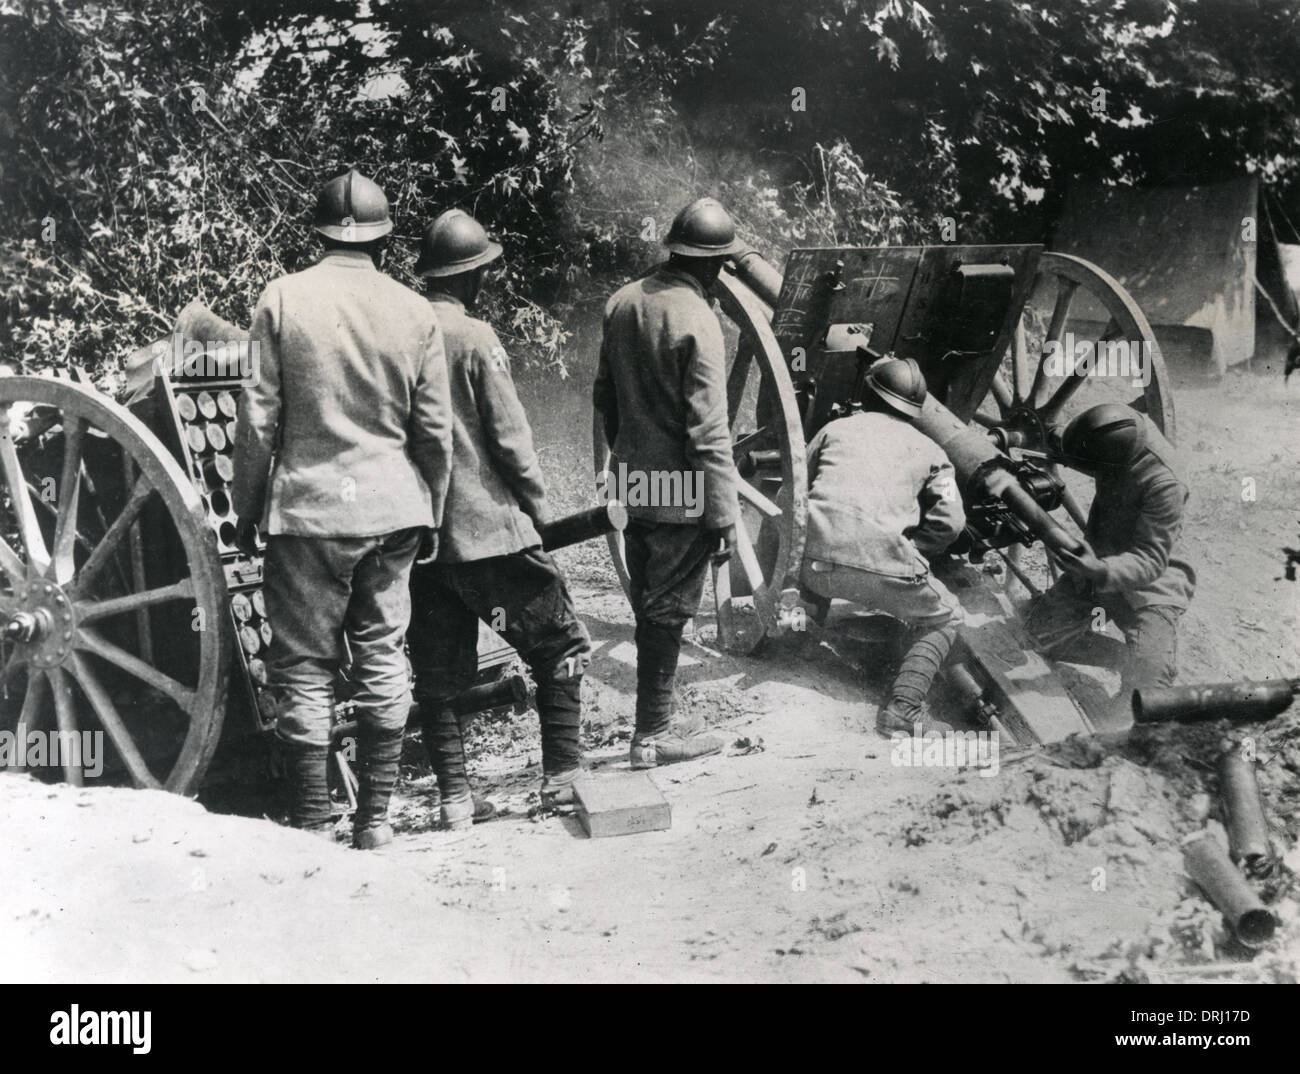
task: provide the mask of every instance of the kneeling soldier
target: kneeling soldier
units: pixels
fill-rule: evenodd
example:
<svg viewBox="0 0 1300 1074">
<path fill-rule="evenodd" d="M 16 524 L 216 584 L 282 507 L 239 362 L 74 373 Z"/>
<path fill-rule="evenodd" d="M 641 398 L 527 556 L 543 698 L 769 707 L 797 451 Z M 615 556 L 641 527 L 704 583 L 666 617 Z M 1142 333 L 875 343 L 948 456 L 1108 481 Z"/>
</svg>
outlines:
<svg viewBox="0 0 1300 1074">
<path fill-rule="evenodd" d="M 270 282 L 253 315 L 252 337 L 260 346 L 260 378 L 242 393 L 236 434 L 233 503 L 240 520 L 238 544 L 254 553 L 257 523 L 266 531 L 265 599 L 273 631 L 267 677 L 278 707 L 277 734 L 288 745 L 292 824 L 325 833 L 332 829 L 326 775 L 336 674 L 349 649 L 358 723 L 360 782 L 352 845 L 369 850 L 393 840 L 387 817 L 410 701 L 408 670 L 402 647 L 410 613 L 408 577 L 423 535 L 440 523 L 451 460 L 451 413 L 442 336 L 433 311 L 420 296 L 377 271 L 374 259 L 391 227 L 387 200 L 378 186 L 354 171 L 327 183 L 317 204 L 315 228 L 324 238 L 326 251 L 318 265 Z"/>
<path fill-rule="evenodd" d="M 636 626 L 637 686 L 635 729 L 630 748 L 631 767 L 648 768 L 719 752 L 724 742 L 717 736 L 692 733 L 689 721 L 672 722 L 670 715 L 684 624 L 697 612 L 710 559 L 725 562 L 734 546 L 737 498 L 726 398 L 725 350 L 721 326 L 706 297 L 727 257 L 739 247 L 730 215 L 716 201 L 705 197 L 690 204 L 677 215 L 665 241 L 671 258 L 652 273 L 623 287 L 608 301 L 593 401 L 612 451 L 610 469 L 678 490 L 683 502 L 644 504 L 621 489 L 606 490 L 626 502 L 630 521 L 623 535 Z"/>
<path fill-rule="evenodd" d="M 1172 684 L 1177 674 L 1177 622 L 1190 603 L 1196 582 L 1193 568 L 1176 554 L 1189 490 L 1179 476 L 1179 462 L 1173 448 L 1149 418 L 1122 404 L 1101 404 L 1081 413 L 1068 424 L 1060 441 L 1059 460 L 1095 478 L 1095 494 L 1085 526 L 1085 548 L 1078 554 L 1060 553 L 1064 576 L 1032 604 L 1024 626 L 1038 648 L 1054 658 L 1116 668 L 1121 671 L 1121 688 L 1116 700 L 1117 718 L 1127 711 L 1134 689 Z M 1102 633 L 1107 615 L 1124 632 L 1124 645 Z"/>
<path fill-rule="evenodd" d="M 925 400 L 928 387 L 915 361 L 891 359 L 876 363 L 868 372 L 861 411 L 827 423 L 808 444 L 809 490 L 808 530 L 801 576 L 803 587 L 825 600 L 839 598 L 894 616 L 913 629 L 912 641 L 891 689 L 889 700 L 877 713 L 877 728 L 882 734 L 911 733 L 919 722 L 925 731 L 950 732 L 950 726 L 925 716 L 924 704 L 938 670 L 948 654 L 963 616 L 957 600 L 931 572 L 926 556 L 941 553 L 960 535 L 966 522 L 949 460 L 937 444 L 912 426 Z"/>
<path fill-rule="evenodd" d="M 571 802 L 573 782 L 580 772 L 580 685 L 590 657 L 590 643 L 556 564 L 542 548 L 536 526 L 547 520 L 547 498 L 527 416 L 514 390 L 507 355 L 490 325 L 467 314 L 479 295 L 486 267 L 503 252 L 472 217 L 458 209 L 439 216 L 425 231 L 416 273 L 430 278 L 429 297 L 445 338 L 454 423 L 452 474 L 437 559 L 416 565 L 410 582 L 414 613 L 408 638 L 424 741 L 439 783 L 443 826 L 464 828 L 474 819 L 474 805 L 467 776 L 462 729 L 447 700 L 475 683 L 480 619 L 502 635 L 528 665 L 536 686 L 536 704 L 541 722 L 544 805 Z"/>
</svg>

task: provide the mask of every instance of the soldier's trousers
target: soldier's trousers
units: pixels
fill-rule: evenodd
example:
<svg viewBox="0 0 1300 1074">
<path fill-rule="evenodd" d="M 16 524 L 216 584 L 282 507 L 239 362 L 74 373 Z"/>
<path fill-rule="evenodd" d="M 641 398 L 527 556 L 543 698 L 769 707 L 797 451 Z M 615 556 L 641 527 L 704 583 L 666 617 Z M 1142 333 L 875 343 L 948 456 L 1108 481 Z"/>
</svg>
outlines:
<svg viewBox="0 0 1300 1074">
<path fill-rule="evenodd" d="M 1120 670 L 1121 678 L 1120 698 L 1126 703 L 1135 689 L 1171 685 L 1177 676 L 1177 622 L 1183 610 L 1177 607 L 1160 605 L 1134 609 L 1118 594 L 1092 594 L 1065 576 L 1032 603 L 1024 627 L 1037 649 L 1052 658 Z M 1123 643 L 1101 632 L 1106 619 L 1113 621 L 1126 637 Z"/>
<path fill-rule="evenodd" d="M 964 614 L 959 602 L 939 579 L 930 574 L 915 578 L 898 578 L 814 560 L 805 560 L 800 580 L 806 589 L 827 601 L 838 598 L 890 615 L 910 627 L 908 647 L 890 690 L 888 704 L 904 719 L 920 718 L 921 710 L 939 671 L 947 658 Z"/>
<path fill-rule="evenodd" d="M 624 531 L 625 557 L 631 584 L 631 601 L 636 622 L 637 676 L 636 732 L 643 737 L 661 733 L 668 729 L 675 677 L 684 625 L 698 610 L 710 561 L 717 540 L 700 526 L 631 520 Z"/>
<path fill-rule="evenodd" d="M 801 574 L 801 584 L 814 594 L 825 599 L 842 599 L 890 615 L 914 628 L 938 629 L 954 621 L 960 623 L 963 617 L 959 602 L 939 579 L 930 574 L 917 578 L 898 578 L 858 569 L 806 559 Z"/>
<path fill-rule="evenodd" d="M 411 596 L 414 609 L 408 643 L 415 678 L 414 693 L 421 710 L 426 740 L 444 795 L 466 789 L 461 730 L 444 702 L 474 684 L 477 674 L 478 625 L 480 620 L 500 634 L 519 654 L 537 685 L 537 705 L 542 727 L 543 765 L 547 775 L 566 771 L 580 764 L 580 684 L 591 655 L 590 639 L 577 614 L 562 576 L 550 555 L 538 548 L 467 562 L 439 562 L 417 566 L 411 576 Z"/>
<path fill-rule="evenodd" d="M 357 718 L 363 729 L 386 733 L 403 728 L 410 705 L 409 671 L 402 646 L 410 615 L 409 577 L 423 529 L 413 528 L 373 537 L 325 538 L 274 535 L 267 538 L 264 591 L 268 619 L 274 628 L 267 659 L 268 683 L 277 708 L 276 732 L 285 742 L 314 747 L 329 746 L 335 678 L 349 654 Z"/>
</svg>

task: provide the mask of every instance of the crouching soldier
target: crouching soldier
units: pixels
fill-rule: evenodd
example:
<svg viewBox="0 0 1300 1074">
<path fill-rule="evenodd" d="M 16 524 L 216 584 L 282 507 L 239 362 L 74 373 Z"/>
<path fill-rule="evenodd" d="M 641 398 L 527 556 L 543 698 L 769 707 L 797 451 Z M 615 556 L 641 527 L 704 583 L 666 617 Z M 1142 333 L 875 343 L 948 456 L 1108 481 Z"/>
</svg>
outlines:
<svg viewBox="0 0 1300 1074">
<path fill-rule="evenodd" d="M 1190 603 L 1196 582 L 1193 568 L 1178 556 L 1177 545 L 1189 492 L 1180 475 L 1176 452 L 1148 417 L 1122 404 L 1101 404 L 1079 414 L 1065 428 L 1057 455 L 1062 462 L 1095 478 L 1095 494 L 1087 519 L 1084 548 L 1077 554 L 1059 553 L 1063 576 L 1031 605 L 1025 626 L 1037 649 L 1054 658 L 1114 668 L 1121 672 L 1121 691 L 1116 699 L 1117 716 L 1128 711 L 1134 689 L 1171 685 L 1177 675 L 1177 622 Z M 1124 644 L 1102 633 L 1108 617 L 1126 635 Z"/>
<path fill-rule="evenodd" d="M 924 704 L 938 670 L 949 654 L 962 614 L 958 601 L 931 572 L 926 557 L 942 553 L 962 532 L 965 520 L 951 464 L 940 447 L 912 425 L 926 399 L 926 383 L 915 361 L 890 359 L 873 364 L 865 379 L 861 411 L 827 423 L 808 446 L 809 490 L 808 526 L 801 580 L 803 587 L 824 600 L 840 598 L 895 617 L 912 629 L 911 643 L 885 703 L 877 713 L 877 729 L 883 734 L 912 733 L 919 722 L 922 731 L 949 732 L 950 726 L 927 716 Z"/>
<path fill-rule="evenodd" d="M 593 401 L 611 449 L 610 476 L 627 473 L 654 487 L 679 491 L 678 502 L 645 502 L 607 484 L 606 493 L 624 501 L 630 518 L 623 537 L 636 627 L 637 697 L 630 761 L 633 768 L 648 768 L 717 753 L 724 744 L 718 736 L 691 732 L 690 723 L 670 717 L 683 628 L 698 608 L 710 559 L 725 562 L 734 548 L 737 496 L 726 400 L 724 340 L 719 322 L 706 298 L 726 258 L 739 247 L 730 215 L 715 200 L 706 198 L 691 203 L 677 215 L 666 238 L 669 262 L 614 293 L 607 305 Z"/>
<path fill-rule="evenodd" d="M 318 265 L 271 282 L 261 297 L 253 318 L 252 337 L 260 347 L 260 376 L 241 396 L 236 435 L 233 503 L 240 520 L 239 544 L 253 552 L 259 523 L 266 534 L 265 600 L 274 632 L 268 659 L 268 683 L 278 708 L 277 734 L 288 746 L 292 824 L 324 833 L 332 829 L 326 775 L 336 674 L 349 650 L 358 724 L 359 791 L 352 845 L 367 850 L 392 841 L 387 815 L 411 699 L 403 645 L 410 612 L 408 579 L 421 539 L 440 524 L 451 462 L 451 412 L 442 334 L 427 301 L 379 272 L 374 261 L 391 226 L 386 197 L 376 184 L 351 171 L 325 185 L 317 205 L 314 229 L 324 237 L 325 253 Z"/>
<path fill-rule="evenodd" d="M 423 738 L 439 783 L 442 825 L 455 829 L 471 824 L 475 811 L 466 769 L 462 729 L 447 700 L 475 683 L 480 619 L 502 635 L 529 667 L 534 681 L 542 736 L 543 804 L 571 803 L 574 781 L 580 772 L 580 685 L 590 657 L 590 643 L 556 564 L 542 548 L 536 527 L 548 518 L 547 498 L 528 420 L 513 385 L 507 356 L 491 326 L 468 314 L 479 294 L 487 265 L 503 253 L 471 215 L 453 209 L 438 217 L 425 231 L 416 273 L 429 279 L 429 298 L 445 338 L 454 423 L 454 461 L 437 558 L 417 565 L 410 580 L 414 614 L 408 639 Z"/>
</svg>

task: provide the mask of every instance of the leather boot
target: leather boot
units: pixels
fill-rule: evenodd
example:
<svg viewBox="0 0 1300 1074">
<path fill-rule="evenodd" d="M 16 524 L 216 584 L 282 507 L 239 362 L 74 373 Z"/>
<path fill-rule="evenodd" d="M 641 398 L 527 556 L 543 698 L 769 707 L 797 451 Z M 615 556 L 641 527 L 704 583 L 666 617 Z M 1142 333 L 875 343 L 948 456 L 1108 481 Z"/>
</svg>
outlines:
<svg viewBox="0 0 1300 1074">
<path fill-rule="evenodd" d="M 925 702 L 937 673 L 948 655 L 956 635 L 956 626 L 949 625 L 922 633 L 914 640 L 904 657 L 891 689 L 891 698 L 877 713 L 877 729 L 883 735 L 890 736 L 896 733 L 913 734 L 919 722 L 922 734 L 933 732 L 948 734 L 953 730 L 950 724 L 930 718 L 925 710 Z"/>
<path fill-rule="evenodd" d="M 722 750 L 724 742 L 719 736 L 702 733 L 686 735 L 669 731 L 656 735 L 634 734 L 629 750 L 629 764 L 634 769 L 646 769 L 690 760 L 718 753 Z"/>
<path fill-rule="evenodd" d="M 541 806 L 545 809 L 553 809 L 559 806 L 567 806 L 576 804 L 575 783 L 584 771 L 579 765 L 571 769 L 557 773 L 545 773 L 540 792 Z"/>
<path fill-rule="evenodd" d="M 284 747 L 289 788 L 289 820 L 292 827 L 307 830 L 319 834 L 332 834 L 333 828 L 327 779 L 329 747 L 286 743 Z"/>
<path fill-rule="evenodd" d="M 675 683 L 675 674 L 680 650 L 681 628 L 674 629 L 657 624 L 639 623 L 637 627 L 638 681 L 635 730 L 629 749 L 629 763 L 633 769 L 644 769 L 685 761 L 720 752 L 724 741 L 717 736 L 689 732 L 689 721 L 681 720 L 674 728 L 671 714 Z"/>
<path fill-rule="evenodd" d="M 353 822 L 353 847 L 360 849 L 374 849 L 392 842 L 393 833 L 387 819 L 390 798 L 397 780 L 403 737 L 403 729 L 378 729 L 363 723 L 358 729 L 358 757 L 359 761 L 357 807 Z"/>
</svg>

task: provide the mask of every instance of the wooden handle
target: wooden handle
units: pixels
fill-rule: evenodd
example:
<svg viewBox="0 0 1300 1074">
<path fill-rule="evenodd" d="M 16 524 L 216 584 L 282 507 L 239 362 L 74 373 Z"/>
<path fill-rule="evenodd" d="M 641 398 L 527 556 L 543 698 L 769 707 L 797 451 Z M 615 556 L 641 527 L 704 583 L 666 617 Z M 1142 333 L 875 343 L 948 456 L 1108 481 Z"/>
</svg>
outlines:
<svg viewBox="0 0 1300 1074">
<path fill-rule="evenodd" d="M 756 593 L 765 585 L 761 569 L 748 533 L 743 521 L 738 521 L 736 525 L 737 549 L 741 563 L 752 591 Z"/>
</svg>

